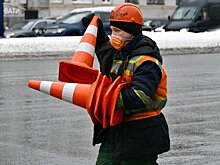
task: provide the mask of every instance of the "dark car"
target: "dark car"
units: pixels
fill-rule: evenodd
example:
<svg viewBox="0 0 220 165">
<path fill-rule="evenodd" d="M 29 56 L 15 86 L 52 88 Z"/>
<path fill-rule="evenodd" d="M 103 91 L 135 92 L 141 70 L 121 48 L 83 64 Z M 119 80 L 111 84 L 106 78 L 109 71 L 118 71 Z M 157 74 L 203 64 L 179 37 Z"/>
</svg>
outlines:
<svg viewBox="0 0 220 165">
<path fill-rule="evenodd" d="M 24 20 L 24 21 L 17 24 L 16 24 L 7 31 L 5 31 L 5 34 L 4 34 L 6 38 L 25 37 L 32 37 L 41 36 L 45 33 L 44 32 L 48 25 L 52 24 L 56 22 L 55 20 L 37 19 L 27 19 L 29 20 Z"/>
<path fill-rule="evenodd" d="M 155 31 L 155 29 L 160 27 L 164 25 L 169 21 L 165 19 L 145 19 L 144 22 L 144 24 L 142 28 L 143 31 Z"/>
<path fill-rule="evenodd" d="M 109 35 L 111 32 L 109 18 L 110 20 L 110 13 L 113 8 L 114 7 L 97 7 L 95 8 L 81 8 L 73 10 L 72 12 L 65 16 L 57 20 L 57 22 L 55 25 L 48 27 L 46 31 L 45 32 L 44 36 L 82 36 L 86 30 L 81 21 L 82 18 L 89 15 L 89 14 L 93 13 L 98 16 L 102 20 L 105 32 Z"/>
<path fill-rule="evenodd" d="M 182 29 L 186 29 L 191 32 L 203 32 L 215 28 L 220 25 L 220 1 L 218 0 L 195 0 L 191 1 L 187 0 L 189 1 L 183 1 L 176 9 L 170 18 L 168 22 L 164 27 L 165 31 L 179 31 Z"/>
</svg>

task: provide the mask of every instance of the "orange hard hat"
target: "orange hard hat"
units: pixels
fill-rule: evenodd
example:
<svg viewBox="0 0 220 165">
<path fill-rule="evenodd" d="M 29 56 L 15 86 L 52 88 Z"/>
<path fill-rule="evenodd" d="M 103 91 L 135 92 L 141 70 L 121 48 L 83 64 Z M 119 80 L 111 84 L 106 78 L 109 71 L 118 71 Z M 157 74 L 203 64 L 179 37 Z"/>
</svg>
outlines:
<svg viewBox="0 0 220 165">
<path fill-rule="evenodd" d="M 131 3 L 124 3 L 122 4 L 117 6 L 111 11 L 110 20 L 111 21 L 113 21 L 128 22 L 135 23 L 141 25 L 145 24 L 144 23 L 143 20 L 143 16 L 141 10 L 135 5 Z"/>
</svg>

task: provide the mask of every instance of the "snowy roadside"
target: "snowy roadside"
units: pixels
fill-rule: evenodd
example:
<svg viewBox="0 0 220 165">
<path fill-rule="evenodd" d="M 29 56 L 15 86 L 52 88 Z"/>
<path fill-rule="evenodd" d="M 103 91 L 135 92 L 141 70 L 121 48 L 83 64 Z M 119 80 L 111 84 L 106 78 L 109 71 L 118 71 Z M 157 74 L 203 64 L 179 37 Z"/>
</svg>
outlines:
<svg viewBox="0 0 220 165">
<path fill-rule="evenodd" d="M 18 59 L 49 58 L 53 58 L 59 59 L 66 58 L 70 58 L 76 49 L 80 41 L 81 36 L 75 36 L 71 37 L 44 37 L 24 38 L 20 38 L 0 39 L 0 60 L 9 59 L 14 59 L 14 58 Z M 170 54 L 187 54 L 210 53 L 216 53 L 220 52 L 220 31 L 213 32 L 196 33 L 182 32 L 142 32 L 156 41 L 163 55 Z"/>
<path fill-rule="evenodd" d="M 15 59 L 13 58 L 20 59 L 30 59 L 37 58 L 35 59 L 42 58 L 62 58 L 66 56 L 70 56 L 71 58 L 71 55 L 77 47 L 81 38 L 81 36 L 77 36 L 75 37 L 40 37 L 20 38 L 0 39 L 0 60 L 7 59 Z"/>
</svg>

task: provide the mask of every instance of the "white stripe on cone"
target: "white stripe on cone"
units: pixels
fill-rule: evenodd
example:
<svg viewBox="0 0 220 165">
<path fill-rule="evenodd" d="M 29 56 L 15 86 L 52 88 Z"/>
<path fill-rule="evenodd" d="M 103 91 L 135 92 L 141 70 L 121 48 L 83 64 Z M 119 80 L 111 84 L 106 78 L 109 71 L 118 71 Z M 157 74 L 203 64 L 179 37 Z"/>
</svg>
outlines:
<svg viewBox="0 0 220 165">
<path fill-rule="evenodd" d="M 97 36 L 97 32 L 98 30 L 97 26 L 93 25 L 89 25 L 86 30 L 85 33 L 90 33 L 94 35 L 95 36 Z"/>
<path fill-rule="evenodd" d="M 95 47 L 92 45 L 86 42 L 81 42 L 83 43 L 80 43 L 76 51 L 76 52 L 79 51 L 83 51 L 89 53 L 93 58 L 94 55 Z"/>
<path fill-rule="evenodd" d="M 77 87 L 77 83 L 65 83 L 62 91 L 62 100 L 66 101 L 70 103 L 74 103 L 72 101 L 74 92 L 75 90 L 76 85 Z M 41 81 L 40 87 L 40 91 L 49 95 L 51 95 L 50 93 L 52 84 L 54 83 L 50 81 Z"/>
<path fill-rule="evenodd" d="M 45 93 L 50 95 L 50 89 L 53 82 L 49 81 L 41 81 L 40 87 L 40 91 L 44 92 Z"/>
<path fill-rule="evenodd" d="M 73 96 L 75 89 L 75 88 L 77 84 L 78 83 L 65 83 L 64 88 L 63 86 L 62 96 L 62 100 L 64 100 L 68 102 L 72 103 Z"/>
<path fill-rule="evenodd" d="M 89 54 L 93 57 L 94 55 L 95 50 L 95 46 L 87 42 L 80 42 L 80 43 L 77 49 L 76 48 L 76 52 L 79 51 L 83 51 Z M 84 34 L 84 36 L 87 32 L 87 34 L 91 34 L 97 37 L 97 33 L 98 29 L 97 26 L 93 25 L 89 25 L 86 30 Z"/>
</svg>

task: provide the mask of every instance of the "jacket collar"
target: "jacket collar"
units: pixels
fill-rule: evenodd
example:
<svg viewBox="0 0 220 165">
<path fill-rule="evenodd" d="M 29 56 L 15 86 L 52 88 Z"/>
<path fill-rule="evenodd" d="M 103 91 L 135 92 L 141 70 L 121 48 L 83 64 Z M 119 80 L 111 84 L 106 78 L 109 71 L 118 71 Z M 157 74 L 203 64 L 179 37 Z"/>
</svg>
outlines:
<svg viewBox="0 0 220 165">
<path fill-rule="evenodd" d="M 125 47 L 123 47 L 120 51 L 120 58 L 123 60 L 127 58 L 127 56 L 131 56 L 130 57 L 134 56 L 133 52 L 135 51 L 135 47 L 143 37 L 142 33 L 141 33 L 137 35 L 133 38 L 133 39 L 126 44 Z"/>
<path fill-rule="evenodd" d="M 148 55 L 157 59 L 158 59 L 161 64 L 163 63 L 162 57 L 161 57 L 159 49 L 157 46 L 156 42 L 154 41 L 150 38 L 146 36 L 145 36 L 141 33 L 136 36 L 123 47 L 119 52 L 119 55 L 114 59 L 124 60 L 128 58 L 129 59 L 135 56 L 140 55 Z"/>
</svg>

